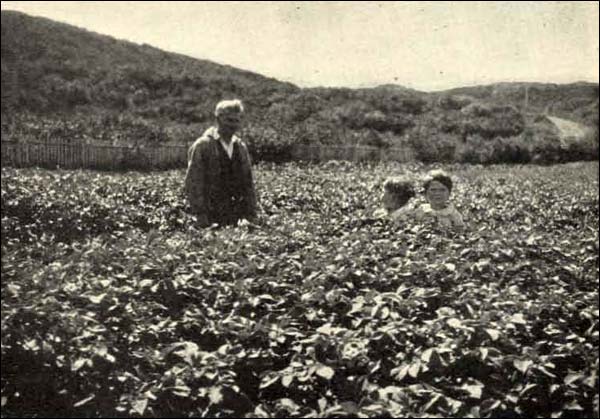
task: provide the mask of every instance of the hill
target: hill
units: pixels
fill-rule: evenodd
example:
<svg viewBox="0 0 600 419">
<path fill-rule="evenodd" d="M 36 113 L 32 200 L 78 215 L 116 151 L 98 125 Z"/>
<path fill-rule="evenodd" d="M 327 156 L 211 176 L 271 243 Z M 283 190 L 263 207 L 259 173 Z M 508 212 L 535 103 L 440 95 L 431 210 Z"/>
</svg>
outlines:
<svg viewBox="0 0 600 419">
<path fill-rule="evenodd" d="M 599 86 L 595 83 L 581 82 L 561 85 L 548 83 L 530 83 L 517 82 L 513 83 L 499 83 L 483 86 L 463 87 L 449 90 L 443 93 L 454 95 L 466 95 L 489 102 L 512 105 L 523 111 L 542 113 L 578 121 L 590 125 L 594 123 L 594 110 L 597 117 L 598 109 Z"/>
<path fill-rule="evenodd" d="M 370 145 L 381 147 L 412 147 L 421 160 L 465 161 L 488 162 L 510 160 L 527 161 L 553 144 L 559 144 L 558 131 L 547 118 L 540 117 L 543 113 L 594 123 L 594 114 L 597 122 L 598 85 L 549 86 L 529 84 L 529 107 L 521 107 L 523 86 L 519 84 L 503 84 L 455 89 L 446 92 L 426 93 L 392 84 L 368 88 L 315 88 L 305 89 L 248 71 L 163 51 L 148 45 L 140 45 L 87 31 L 73 26 L 15 12 L 3 11 L 1 15 L 2 111 L 2 140 L 99 141 L 112 144 L 169 142 L 188 143 L 198 136 L 211 122 L 215 103 L 224 98 L 241 97 L 248 107 L 244 135 L 255 157 L 272 160 L 287 160 L 292 144 Z"/>
<path fill-rule="evenodd" d="M 250 109 L 257 111 L 265 106 L 265 102 L 279 95 L 286 95 L 299 90 L 296 86 L 232 67 L 162 51 L 148 45 L 140 45 L 87 31 L 68 25 L 16 12 L 3 11 L 1 15 L 2 109 L 3 116 L 9 108 L 16 113 L 28 112 L 41 116 L 72 118 L 73 113 L 92 114 L 100 121 L 91 126 L 143 126 L 146 121 L 162 126 L 200 124 L 210 121 L 215 104 L 219 99 L 242 96 Z"/>
</svg>

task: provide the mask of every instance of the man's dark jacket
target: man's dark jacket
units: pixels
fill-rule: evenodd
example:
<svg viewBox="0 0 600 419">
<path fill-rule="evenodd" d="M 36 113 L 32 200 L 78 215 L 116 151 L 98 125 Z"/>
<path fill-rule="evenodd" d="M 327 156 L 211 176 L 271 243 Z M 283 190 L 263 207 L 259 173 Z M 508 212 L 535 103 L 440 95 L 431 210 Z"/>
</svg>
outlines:
<svg viewBox="0 0 600 419">
<path fill-rule="evenodd" d="M 240 219 L 244 218 L 252 220 L 256 217 L 257 209 L 257 202 L 252 173 L 251 160 L 246 145 L 236 136 L 232 137 L 233 147 L 233 153 L 231 159 L 220 142 L 218 130 L 214 127 L 207 130 L 202 137 L 195 141 L 188 151 L 188 167 L 186 175 L 184 188 L 193 213 L 197 216 L 200 225 L 207 226 L 214 223 L 221 224 L 234 224 Z"/>
</svg>

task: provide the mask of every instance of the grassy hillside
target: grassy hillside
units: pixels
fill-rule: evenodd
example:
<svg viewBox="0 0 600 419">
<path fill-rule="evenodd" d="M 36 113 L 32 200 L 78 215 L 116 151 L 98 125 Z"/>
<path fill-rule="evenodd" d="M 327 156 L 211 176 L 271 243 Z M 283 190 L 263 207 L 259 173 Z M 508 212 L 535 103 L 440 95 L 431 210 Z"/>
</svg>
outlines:
<svg viewBox="0 0 600 419">
<path fill-rule="evenodd" d="M 444 93 L 455 95 L 466 95 L 489 102 L 512 105 L 525 112 L 540 112 L 578 121 L 590 125 L 594 123 L 594 110 L 597 119 L 598 107 L 599 85 L 594 83 L 579 82 L 565 85 L 542 83 L 500 83 L 483 86 L 465 87 L 450 90 Z"/>
<path fill-rule="evenodd" d="M 132 127 L 139 126 L 141 135 L 147 134 L 143 129 L 145 125 L 173 126 L 179 124 L 185 126 L 210 122 L 215 102 L 223 98 L 242 96 L 252 112 L 258 112 L 272 97 L 291 94 L 299 89 L 295 86 L 231 67 L 162 51 L 147 45 L 140 45 L 97 34 L 42 18 L 34 18 L 20 13 L 2 11 L 2 110 L 4 115 L 9 108 L 19 113 L 28 112 L 53 119 L 74 119 L 73 114 L 82 114 L 93 128 L 109 127 L 120 128 L 132 135 Z M 104 138 L 98 130 L 94 130 L 94 135 Z"/>
<path fill-rule="evenodd" d="M 439 93 L 425 93 L 395 85 L 387 85 L 366 89 L 324 88 L 304 89 L 250 72 L 184 56 L 90 32 L 68 25 L 15 12 L 3 11 L 1 47 L 2 77 L 2 140 L 101 141 L 112 144 L 170 142 L 189 143 L 211 123 L 215 103 L 223 98 L 241 97 L 247 105 L 247 121 L 244 134 L 256 158 L 283 160 L 289 158 L 290 146 L 295 143 L 322 144 L 374 145 L 380 147 L 413 147 L 420 160 L 467 161 L 487 163 L 497 161 L 528 161 L 535 157 L 543 160 L 554 159 L 540 152 L 558 145 L 556 129 L 538 115 L 545 112 L 590 123 L 597 125 L 598 85 L 541 86 L 533 85 L 529 88 L 530 107 L 521 109 L 523 86 L 510 84 L 458 89 Z M 577 158 L 597 157 L 597 148 L 577 153 Z"/>
</svg>

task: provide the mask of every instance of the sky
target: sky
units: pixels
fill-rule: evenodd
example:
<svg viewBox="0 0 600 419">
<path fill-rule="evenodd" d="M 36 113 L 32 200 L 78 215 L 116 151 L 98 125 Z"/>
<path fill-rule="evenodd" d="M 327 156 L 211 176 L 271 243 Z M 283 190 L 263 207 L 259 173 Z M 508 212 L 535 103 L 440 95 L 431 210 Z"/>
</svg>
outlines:
<svg viewBox="0 0 600 419">
<path fill-rule="evenodd" d="M 324 86 L 367 87 L 391 83 L 426 91 L 506 81 L 532 81 L 562 83 L 581 81 L 599 82 L 599 7 L 597 1 L 525 2 L 182 2 L 2 1 L 1 10 L 17 10 L 32 15 L 45 17 L 132 42 L 149 44 L 159 48 L 248 70 L 306 87 Z"/>
</svg>

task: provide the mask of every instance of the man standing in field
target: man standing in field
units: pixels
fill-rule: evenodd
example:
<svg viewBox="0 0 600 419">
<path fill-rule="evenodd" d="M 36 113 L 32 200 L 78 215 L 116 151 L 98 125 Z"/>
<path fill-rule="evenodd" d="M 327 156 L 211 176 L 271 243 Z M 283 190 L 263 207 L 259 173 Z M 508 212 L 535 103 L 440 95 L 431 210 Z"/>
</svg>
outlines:
<svg viewBox="0 0 600 419">
<path fill-rule="evenodd" d="M 240 127 L 244 110 L 242 103 L 238 100 L 220 101 L 215 108 L 216 125 L 208 129 L 188 150 L 188 165 L 184 188 L 193 213 L 197 216 L 200 227 L 205 227 L 215 223 L 222 225 L 236 224 L 239 219 L 255 220 L 257 213 L 257 203 L 250 157 L 246 146 L 236 134 Z"/>
</svg>

